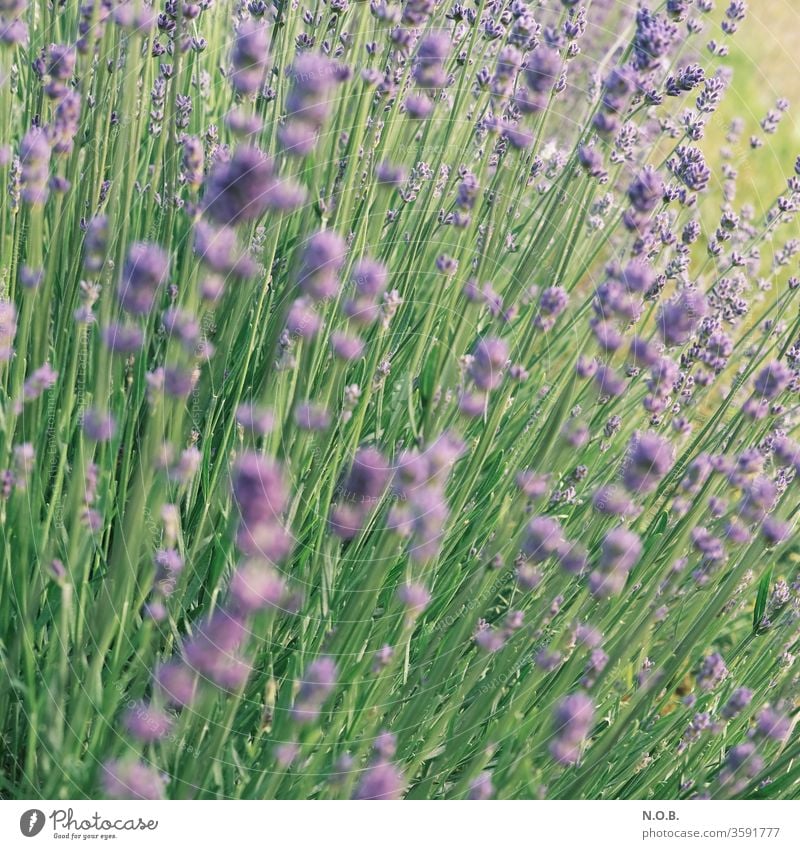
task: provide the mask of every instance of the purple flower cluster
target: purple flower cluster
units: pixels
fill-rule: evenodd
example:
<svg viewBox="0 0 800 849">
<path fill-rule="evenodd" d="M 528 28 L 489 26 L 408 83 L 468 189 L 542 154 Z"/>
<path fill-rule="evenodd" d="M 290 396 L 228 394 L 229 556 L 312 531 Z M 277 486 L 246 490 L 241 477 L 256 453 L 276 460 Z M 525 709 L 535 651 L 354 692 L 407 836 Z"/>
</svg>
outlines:
<svg viewBox="0 0 800 849">
<path fill-rule="evenodd" d="M 591 730 L 594 719 L 594 706 L 592 700 L 583 692 L 577 692 L 563 698 L 556 707 L 553 714 L 553 740 L 550 745 L 550 753 L 557 762 L 564 765 L 573 765 L 578 763 L 584 743 Z"/>
</svg>

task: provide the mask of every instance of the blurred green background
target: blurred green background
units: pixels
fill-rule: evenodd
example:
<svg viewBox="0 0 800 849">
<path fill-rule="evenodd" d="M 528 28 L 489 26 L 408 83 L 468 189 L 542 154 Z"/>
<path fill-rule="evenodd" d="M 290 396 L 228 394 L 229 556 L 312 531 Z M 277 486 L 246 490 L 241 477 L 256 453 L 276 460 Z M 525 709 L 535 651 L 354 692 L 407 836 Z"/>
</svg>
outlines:
<svg viewBox="0 0 800 849">
<path fill-rule="evenodd" d="M 727 61 L 733 70 L 733 78 L 724 105 L 719 114 L 721 120 L 713 122 L 704 145 L 711 161 L 715 159 L 714 152 L 724 145 L 727 126 L 731 119 L 738 116 L 745 122 L 742 144 L 747 145 L 750 135 L 756 134 L 764 141 L 763 147 L 739 161 L 733 161 L 741 176 L 739 200 L 752 202 L 762 212 L 778 192 L 782 189 L 800 151 L 800 122 L 797 117 L 800 106 L 800 0 L 749 0 L 748 14 L 739 31 L 730 41 L 731 51 Z M 790 108 L 783 118 L 776 135 L 765 135 L 758 123 L 782 96 L 790 101 Z M 717 11 L 721 13 L 727 5 L 727 0 L 720 0 Z"/>
</svg>

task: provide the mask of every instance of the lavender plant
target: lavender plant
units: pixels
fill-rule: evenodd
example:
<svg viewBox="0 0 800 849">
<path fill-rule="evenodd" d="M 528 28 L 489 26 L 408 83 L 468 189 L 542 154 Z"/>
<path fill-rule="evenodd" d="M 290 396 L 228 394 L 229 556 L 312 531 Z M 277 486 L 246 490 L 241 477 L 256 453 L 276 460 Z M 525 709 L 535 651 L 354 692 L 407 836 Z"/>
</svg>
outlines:
<svg viewBox="0 0 800 849">
<path fill-rule="evenodd" d="M 738 175 L 789 106 L 781 100 L 749 140 L 735 121 L 723 150 L 704 143 L 730 81 L 724 58 L 747 13 L 744 1 L 676 0 L 637 6 L 596 0 L 428 0 L 200 1 L 86 0 L 80 4 L 0 0 L 0 173 L 7 197 L 0 207 L 0 737 L 0 793 L 11 798 L 797 798 L 800 793 L 797 650 L 800 639 L 796 475 L 800 469 L 800 323 L 795 296 L 800 161 L 764 211 L 737 201 Z"/>
</svg>

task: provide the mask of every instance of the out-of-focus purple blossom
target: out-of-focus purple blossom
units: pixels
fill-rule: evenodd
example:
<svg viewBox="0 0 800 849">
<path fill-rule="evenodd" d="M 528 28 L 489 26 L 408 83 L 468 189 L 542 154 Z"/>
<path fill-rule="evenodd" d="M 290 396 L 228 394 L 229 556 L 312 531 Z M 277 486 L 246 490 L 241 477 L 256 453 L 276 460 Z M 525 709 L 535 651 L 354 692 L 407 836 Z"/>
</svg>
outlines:
<svg viewBox="0 0 800 849">
<path fill-rule="evenodd" d="M 762 521 L 774 506 L 777 496 L 777 489 L 773 481 L 762 475 L 758 475 L 745 485 L 739 507 L 739 511 L 742 516 L 752 521 Z"/>
<path fill-rule="evenodd" d="M 102 269 L 106 261 L 106 254 L 108 245 L 109 229 L 109 224 L 106 216 L 96 216 L 89 221 L 84 242 L 84 267 L 88 272 L 97 273 Z"/>
<path fill-rule="evenodd" d="M 243 613 L 251 613 L 258 610 L 278 607 L 285 596 L 286 586 L 280 575 L 268 564 L 254 558 L 246 561 L 237 567 L 230 581 L 230 593 L 237 610 Z"/>
<path fill-rule="evenodd" d="M 719 653 L 715 652 L 705 657 L 697 674 L 697 683 L 701 690 L 710 691 L 720 684 L 728 675 L 728 670 L 723 658 Z"/>
<path fill-rule="evenodd" d="M 25 202 L 34 205 L 42 204 L 47 200 L 51 149 L 45 130 L 35 125 L 26 133 L 21 142 L 19 156 L 21 165 L 22 197 Z"/>
<path fill-rule="evenodd" d="M 198 682 L 197 674 L 179 660 L 173 660 L 158 667 L 155 673 L 155 680 L 159 693 L 171 704 L 177 707 L 190 706 L 197 698 Z"/>
<path fill-rule="evenodd" d="M 272 431 L 274 424 L 274 415 L 272 410 L 267 408 L 263 408 L 250 403 L 240 404 L 236 411 L 236 421 L 244 430 L 257 437 L 264 436 Z"/>
<path fill-rule="evenodd" d="M 544 330 L 548 330 L 553 327 L 557 318 L 566 309 L 568 302 L 568 294 L 564 288 L 559 286 L 553 286 L 543 290 L 539 300 L 539 309 L 535 321 L 537 328 Z"/>
<path fill-rule="evenodd" d="M 164 798 L 165 790 L 164 780 L 158 772 L 140 761 L 127 759 L 107 761 L 102 768 L 102 780 L 103 790 L 107 798 L 125 800 L 158 800 Z"/>
<path fill-rule="evenodd" d="M 630 185 L 628 189 L 628 197 L 633 208 L 639 214 L 651 213 L 656 207 L 662 198 L 664 190 L 663 181 L 657 171 L 649 166 L 644 169 Z"/>
<path fill-rule="evenodd" d="M 38 398 L 46 391 L 54 386 L 58 378 L 58 372 L 54 370 L 49 363 L 45 363 L 31 374 L 26 380 L 23 386 L 22 395 L 22 403 L 29 402 Z"/>
<path fill-rule="evenodd" d="M 636 533 L 620 526 L 610 531 L 605 535 L 601 547 L 601 557 L 598 566 L 589 576 L 589 589 L 595 597 L 602 598 L 618 594 L 624 589 L 630 571 L 637 562 L 641 554 L 642 546 L 641 540 Z"/>
<path fill-rule="evenodd" d="M 480 340 L 475 348 L 472 360 L 469 367 L 469 375 L 478 388 L 485 391 L 495 389 L 499 386 L 502 381 L 504 368 L 508 360 L 508 346 L 504 340 L 492 337 L 488 337 Z"/>
<path fill-rule="evenodd" d="M 754 391 L 761 397 L 771 400 L 778 396 L 787 386 L 792 376 L 792 371 L 781 361 L 777 360 L 772 362 L 763 368 L 756 377 L 754 381 Z"/>
<path fill-rule="evenodd" d="M 383 761 L 379 761 L 365 769 L 357 787 L 353 798 L 357 800 L 397 800 L 402 798 L 405 788 L 405 780 L 399 768 L 391 763 Z"/>
<path fill-rule="evenodd" d="M 704 294 L 695 289 L 684 289 L 674 298 L 662 305 L 657 317 L 659 331 L 666 345 L 671 346 L 682 345 L 686 343 L 701 321 L 708 314 L 708 304 Z"/>
<path fill-rule="evenodd" d="M 0 362 L 7 362 L 12 358 L 14 351 L 13 346 L 17 328 L 17 314 L 15 304 L 9 301 L 4 300 L 0 300 Z"/>
<path fill-rule="evenodd" d="M 153 742 L 165 737 L 170 733 L 173 723 L 171 717 L 162 710 L 146 702 L 138 702 L 130 707 L 124 716 L 124 723 L 129 735 L 142 742 Z"/>
<path fill-rule="evenodd" d="M 468 794 L 468 799 L 473 800 L 490 800 L 494 795 L 494 788 L 492 782 L 491 773 L 487 771 L 483 771 L 474 779 L 470 783 Z"/>
<path fill-rule="evenodd" d="M 347 250 L 344 240 L 335 232 L 327 230 L 313 234 L 304 248 L 298 282 L 300 290 L 306 295 L 316 301 L 323 300 L 332 297 L 337 293 L 339 285 L 338 274 L 344 262 Z"/>
<path fill-rule="evenodd" d="M 255 18 L 245 18 L 236 29 L 231 57 L 233 68 L 230 79 L 235 92 L 245 95 L 253 95 L 262 88 L 272 67 L 268 53 L 269 41 L 269 34 L 265 23 Z"/>
<path fill-rule="evenodd" d="M 245 684 L 250 672 L 250 665 L 237 653 L 247 634 L 244 619 L 225 610 L 219 610 L 201 626 L 184 646 L 184 656 L 188 665 L 194 670 L 221 687 L 237 689 Z"/>
<path fill-rule="evenodd" d="M 114 323 L 103 329 L 103 340 L 108 349 L 114 353 L 127 356 L 141 350 L 144 339 L 141 329 L 135 325 L 127 325 Z"/>
<path fill-rule="evenodd" d="M 286 508 L 288 501 L 288 494 L 283 472 L 277 463 L 255 453 L 250 452 L 243 455 L 238 461 L 234 469 L 232 485 L 234 496 L 244 523 L 251 524 L 276 521 Z"/>
<path fill-rule="evenodd" d="M 528 524 L 524 541 L 522 547 L 522 551 L 529 560 L 535 563 L 540 563 L 562 550 L 565 544 L 562 527 L 556 518 L 548 516 L 537 516 Z"/>
<path fill-rule="evenodd" d="M 781 542 L 789 537 L 791 531 L 791 527 L 789 523 L 782 521 L 773 516 L 766 516 L 762 524 L 761 529 L 762 534 L 768 545 L 773 546 L 777 545 Z"/>
<path fill-rule="evenodd" d="M 361 357 L 364 349 L 364 342 L 359 337 L 338 331 L 331 334 L 331 348 L 335 357 L 344 361 L 349 362 L 357 360 Z"/>
<path fill-rule="evenodd" d="M 594 382 L 600 395 L 615 397 L 620 396 L 625 391 L 626 383 L 624 379 L 610 366 L 605 364 L 596 365 L 594 373 Z"/>
<path fill-rule="evenodd" d="M 244 145 L 238 147 L 229 161 L 218 161 L 209 174 L 203 199 L 203 204 L 206 214 L 216 223 L 225 226 L 233 226 L 258 219 L 268 210 L 291 211 L 304 201 L 304 192 L 299 186 L 276 175 L 272 160 L 255 147 Z"/>
<path fill-rule="evenodd" d="M 51 141 L 53 151 L 57 154 L 66 154 L 71 153 L 74 147 L 75 138 L 78 132 L 81 112 L 81 100 L 78 91 L 72 90 L 66 93 L 59 102 L 55 110 L 53 121 L 47 131 Z"/>
<path fill-rule="evenodd" d="M 336 665 L 332 659 L 327 657 L 322 657 L 312 662 L 305 670 L 292 710 L 292 716 L 295 721 L 305 723 L 314 721 L 319 715 L 324 704 L 332 693 L 335 687 L 338 675 Z"/>
<path fill-rule="evenodd" d="M 376 448 L 364 447 L 357 452 L 348 475 L 337 490 L 337 503 L 331 511 L 329 523 L 332 531 L 343 539 L 350 539 L 357 535 L 381 499 L 391 477 L 391 468 L 384 457 Z"/>
<path fill-rule="evenodd" d="M 96 442 L 106 442 L 112 439 L 116 431 L 115 421 L 109 413 L 97 408 L 92 408 L 85 412 L 83 418 L 83 427 L 84 433 L 89 440 Z"/>
<path fill-rule="evenodd" d="M 752 700 L 753 696 L 753 691 L 745 687 L 740 687 L 733 692 L 721 710 L 722 717 L 729 720 L 735 718 L 747 708 Z"/>
<path fill-rule="evenodd" d="M 674 448 L 668 440 L 652 431 L 636 434 L 632 437 L 623 469 L 622 478 L 627 489 L 632 492 L 647 493 L 653 491 L 661 480 L 674 465 Z"/>
<path fill-rule="evenodd" d="M 480 620 L 474 638 L 477 646 L 483 651 L 489 654 L 498 652 L 505 646 L 506 638 L 502 631 L 496 629 L 487 624 L 484 620 Z"/>
<path fill-rule="evenodd" d="M 591 729 L 594 718 L 594 706 L 591 699 L 585 694 L 581 692 L 577 692 L 563 698 L 555 708 L 553 716 L 553 733 L 555 738 L 550 745 L 550 753 L 557 762 L 564 765 L 573 765 L 578 762 L 582 746 Z"/>
<path fill-rule="evenodd" d="M 320 431 L 325 430 L 329 427 L 331 418 L 328 410 L 324 406 L 308 403 L 302 403 L 296 408 L 294 416 L 295 422 L 300 429 L 311 431 Z"/>
<path fill-rule="evenodd" d="M 787 741 L 791 732 L 793 722 L 789 717 L 779 710 L 767 705 L 760 710 L 756 717 L 755 733 L 758 737 L 783 743 Z"/>
<path fill-rule="evenodd" d="M 412 620 L 418 618 L 424 611 L 430 602 L 430 593 L 424 585 L 417 583 L 408 583 L 403 585 L 398 589 L 397 594 L 398 599 L 406 609 L 407 615 Z"/>
<path fill-rule="evenodd" d="M 136 315 L 145 315 L 152 310 L 159 290 L 166 282 L 169 271 L 169 258 L 166 252 L 158 246 L 150 243 L 140 242 L 130 246 L 118 286 L 118 296 L 121 304 L 125 310 Z"/>
</svg>

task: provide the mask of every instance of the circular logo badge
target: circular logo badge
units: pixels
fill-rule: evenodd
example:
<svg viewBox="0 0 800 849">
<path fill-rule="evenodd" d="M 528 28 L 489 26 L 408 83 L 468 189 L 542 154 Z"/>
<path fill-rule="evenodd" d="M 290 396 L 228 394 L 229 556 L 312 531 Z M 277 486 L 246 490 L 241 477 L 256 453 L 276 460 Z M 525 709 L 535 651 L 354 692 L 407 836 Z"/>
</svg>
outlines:
<svg viewBox="0 0 800 849">
<path fill-rule="evenodd" d="M 30 809 L 22 814 L 20 821 L 20 829 L 22 834 L 28 837 L 32 837 L 38 835 L 44 827 L 45 821 L 45 815 L 41 810 L 35 809 Z"/>
</svg>

